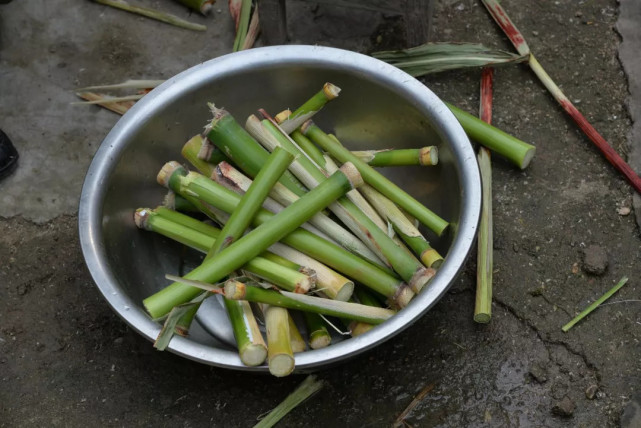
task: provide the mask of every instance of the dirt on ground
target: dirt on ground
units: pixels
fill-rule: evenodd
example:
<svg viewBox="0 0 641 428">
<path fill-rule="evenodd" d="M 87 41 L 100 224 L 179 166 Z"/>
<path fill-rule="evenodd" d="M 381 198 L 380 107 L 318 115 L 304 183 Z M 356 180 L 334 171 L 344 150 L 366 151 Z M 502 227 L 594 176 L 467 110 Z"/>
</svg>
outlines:
<svg viewBox="0 0 641 428">
<path fill-rule="evenodd" d="M 367 354 L 317 374 L 328 383 L 324 390 L 290 414 L 281 426 L 390 426 L 418 392 L 430 384 L 435 387 L 405 419 L 412 427 L 505 426 L 588 427 L 617 425 L 624 407 L 641 386 L 641 306 L 638 301 L 641 288 L 641 237 L 631 209 L 631 188 L 578 130 L 525 65 L 512 65 L 495 71 L 493 124 L 537 146 L 536 158 L 524 172 L 497 157 L 493 158 L 495 250 L 493 319 L 489 325 L 474 324 L 475 254 L 445 297 L 411 328 Z M 252 426 L 258 416 L 272 409 L 303 380 L 302 374 L 281 379 L 229 371 L 198 364 L 166 352 L 159 352 L 115 315 L 92 282 L 78 244 L 76 215 L 63 215 L 39 224 L 18 216 L 0 218 L 0 427 L 81 426 Z M 538 59 L 588 119 L 622 156 L 626 154 L 630 119 L 626 110 L 627 84 L 617 57 L 616 0 L 530 2 L 502 1 Z M 435 3 L 431 41 L 467 41 L 512 50 L 479 1 L 442 0 Z M 320 36 L 327 44 L 367 52 L 403 44 L 395 29 L 403 23 L 393 11 L 366 11 L 374 15 L 349 39 L 350 26 L 341 24 L 341 17 L 326 11 L 339 36 L 328 26 Z M 474 114 L 478 110 L 480 70 L 441 73 L 421 80 L 439 96 Z M 98 60 L 144 67 L 116 36 L 106 31 L 93 55 Z M 609 302 L 565 334 L 560 327 L 626 275 L 631 280 Z M 303 42 L 320 37 L 297 26 L 291 39 Z M 320 2 L 314 7 L 316 17 L 338 2 Z M 294 1 L 297 11 L 309 6 Z"/>
</svg>

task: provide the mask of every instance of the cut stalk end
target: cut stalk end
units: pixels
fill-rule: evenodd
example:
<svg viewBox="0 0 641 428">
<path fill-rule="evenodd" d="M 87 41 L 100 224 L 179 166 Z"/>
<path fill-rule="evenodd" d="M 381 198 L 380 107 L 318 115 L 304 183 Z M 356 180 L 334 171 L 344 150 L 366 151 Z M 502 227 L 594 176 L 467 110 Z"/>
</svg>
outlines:
<svg viewBox="0 0 641 428">
<path fill-rule="evenodd" d="M 475 322 L 480 323 L 486 324 L 490 322 L 491 318 L 491 315 L 487 313 L 477 313 L 479 314 L 475 314 L 473 319 L 474 319 Z"/>
<path fill-rule="evenodd" d="M 316 331 L 311 334 L 309 341 L 310 348 L 315 349 L 319 349 L 324 348 L 330 345 L 331 341 L 331 336 L 325 331 Z"/>
<path fill-rule="evenodd" d="M 244 283 L 231 279 L 226 281 L 224 287 L 224 292 L 225 296 L 229 299 L 236 300 L 241 300 L 245 297 L 246 291 L 246 286 Z"/>
<path fill-rule="evenodd" d="M 419 163 L 424 166 L 432 166 L 438 164 L 438 148 L 435 146 L 427 146 L 429 147 L 424 147 L 420 149 L 419 154 Z"/>
<path fill-rule="evenodd" d="M 288 119 L 291 115 L 292 114 L 291 110 L 287 109 L 286 109 L 277 114 L 274 118 L 277 123 L 279 124 L 283 122 Z"/>
<path fill-rule="evenodd" d="M 170 181 L 174 174 L 177 173 L 182 175 L 186 175 L 187 173 L 186 169 L 178 162 L 174 161 L 170 161 L 164 165 L 160 171 L 157 176 L 157 182 L 164 187 L 169 188 Z"/>
<path fill-rule="evenodd" d="M 444 260 L 442 256 L 433 248 L 430 248 L 423 251 L 420 255 L 421 260 L 427 267 L 435 269 L 439 268 L 442 264 Z"/>
<path fill-rule="evenodd" d="M 436 272 L 433 268 L 419 268 L 414 274 L 410 280 L 409 285 L 413 292 L 417 294 L 421 292 L 421 291 L 434 276 Z"/>
<path fill-rule="evenodd" d="M 360 173 L 356 167 L 351 162 L 347 162 L 341 166 L 340 171 L 343 172 L 350 182 L 352 188 L 357 188 L 363 185 L 364 183 L 363 179 Z"/>
<path fill-rule="evenodd" d="M 338 291 L 334 297 L 334 300 L 343 301 L 348 301 L 351 297 L 353 293 L 354 289 L 354 283 L 352 282 L 347 282 L 343 284 L 343 285 Z"/>
<path fill-rule="evenodd" d="M 243 349 L 239 350 L 239 355 L 242 362 L 247 366 L 257 366 L 263 363 L 267 357 L 267 350 L 266 346 L 262 344 L 258 344 L 248 343 Z"/>
<path fill-rule="evenodd" d="M 325 95 L 328 101 L 332 100 L 337 97 L 341 91 L 341 89 L 335 85 L 331 83 L 328 82 L 324 84 L 323 88 L 323 92 Z"/>
<path fill-rule="evenodd" d="M 532 147 L 533 148 L 529 148 L 523 156 L 520 166 L 521 169 L 525 169 L 528 166 L 535 154 L 536 148 Z"/>
<path fill-rule="evenodd" d="M 150 230 L 148 227 L 148 223 L 147 221 L 150 215 L 150 210 L 147 208 L 140 208 L 135 211 L 134 216 L 134 220 L 135 224 L 138 228 L 146 230 Z"/>
<path fill-rule="evenodd" d="M 269 370 L 271 374 L 277 377 L 283 377 L 288 375 L 292 373 L 294 369 L 295 365 L 295 360 L 293 356 L 288 354 L 281 354 L 273 355 L 269 360 Z"/>
</svg>

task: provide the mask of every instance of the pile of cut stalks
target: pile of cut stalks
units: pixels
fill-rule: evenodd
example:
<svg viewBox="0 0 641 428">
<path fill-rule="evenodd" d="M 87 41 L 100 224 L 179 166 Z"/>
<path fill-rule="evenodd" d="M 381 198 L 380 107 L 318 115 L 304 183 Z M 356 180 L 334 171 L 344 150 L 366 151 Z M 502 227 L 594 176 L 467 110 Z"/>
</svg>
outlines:
<svg viewBox="0 0 641 428">
<path fill-rule="evenodd" d="M 203 134 L 193 136 L 181 150 L 193 171 L 175 161 L 165 164 L 157 175 L 158 182 L 170 190 L 163 206 L 154 209 L 140 208 L 134 212 L 137 227 L 160 234 L 205 254 L 202 263 L 183 277 L 167 276 L 173 283 L 142 301 L 151 318 L 165 323 L 154 346 L 165 350 L 174 334 L 186 336 L 200 306 L 206 298 L 221 294 L 234 334 L 240 359 L 247 366 L 267 365 L 274 376 L 286 376 L 295 369 L 295 353 L 331 345 L 331 329 L 346 330 L 354 337 L 364 333 L 393 316 L 429 285 L 444 260 L 420 231 L 419 225 L 439 238 L 450 224 L 379 173 L 374 167 L 417 165 L 432 167 L 438 163 L 437 146 L 399 150 L 350 151 L 334 136 L 323 131 L 310 120 L 329 101 L 337 97 L 341 89 L 327 82 L 322 89 L 295 111 L 286 110 L 273 117 L 263 110 L 248 118 L 243 128 L 228 111 L 209 104 L 213 118 Z M 485 134 L 500 153 L 522 166 L 530 161 L 534 148 L 469 115 L 455 111 L 467 132 L 477 131 L 481 143 Z"/>
</svg>

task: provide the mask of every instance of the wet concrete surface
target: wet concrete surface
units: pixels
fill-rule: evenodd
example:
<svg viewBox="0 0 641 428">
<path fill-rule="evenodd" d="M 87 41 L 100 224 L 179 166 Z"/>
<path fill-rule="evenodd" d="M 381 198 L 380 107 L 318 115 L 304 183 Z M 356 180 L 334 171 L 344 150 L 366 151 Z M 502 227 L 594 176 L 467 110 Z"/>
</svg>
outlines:
<svg viewBox="0 0 641 428">
<path fill-rule="evenodd" d="M 472 322 L 475 270 L 473 256 L 450 291 L 433 310 L 402 334 L 361 357 L 317 374 L 328 383 L 325 390 L 284 419 L 282 426 L 390 426 L 417 393 L 432 382 L 436 386 L 406 419 L 410 425 L 427 427 L 490 426 L 617 426 L 625 406 L 641 387 L 641 308 L 639 304 L 641 241 L 630 188 L 566 116 L 525 66 L 512 66 L 495 72 L 494 124 L 537 147 L 537 155 L 528 169 L 521 172 L 498 158 L 494 160 L 495 287 L 492 323 L 483 327 Z M 74 87 L 137 78 L 165 78 L 202 61 L 231 51 L 233 28 L 224 4 L 217 4 L 212 18 L 188 17 L 209 26 L 206 34 L 187 32 L 93 4 L 61 1 L 58 6 L 25 0 L 0 7 L 0 127 L 11 136 L 22 157 L 17 172 L 0 183 L 0 426 L 252 426 L 257 416 L 271 409 L 303 379 L 300 375 L 282 379 L 231 372 L 194 363 L 168 353 L 160 353 L 116 317 L 100 295 L 85 268 L 77 239 L 76 207 L 84 173 L 99 143 L 119 117 L 97 107 L 72 106 Z M 633 123 L 638 116 L 638 68 L 618 62 L 618 51 L 636 34 L 632 12 L 623 11 L 619 22 L 619 2 L 603 0 L 580 2 L 564 0 L 523 6 L 519 1 L 502 2 L 547 71 L 620 154 L 639 153 L 639 138 Z M 443 0 L 436 2 L 431 39 L 435 41 L 476 41 L 507 50 L 511 48 L 478 1 Z M 365 52 L 403 42 L 395 36 L 399 21 L 392 11 L 377 11 L 356 30 L 336 24 L 336 34 L 305 33 L 299 20 L 309 18 L 306 5 L 299 1 L 291 8 L 300 26 L 292 27 L 293 41 L 313 41 Z M 436 94 L 474 113 L 478 107 L 479 70 L 451 72 L 422 79 Z M 565 334 L 560 327 L 625 275 L 631 280 L 612 300 Z M 589 275 L 582 268 L 583 250 L 590 245 L 598 245 L 607 253 L 608 267 L 602 276 Z M 147 1 L 151 5 L 187 16 L 181 6 L 172 2 Z M 330 6 L 323 4 L 310 10 L 317 21 Z M 570 416 L 558 410 L 568 399 L 575 407 Z M 621 10 L 639 2 L 623 2 Z"/>
</svg>

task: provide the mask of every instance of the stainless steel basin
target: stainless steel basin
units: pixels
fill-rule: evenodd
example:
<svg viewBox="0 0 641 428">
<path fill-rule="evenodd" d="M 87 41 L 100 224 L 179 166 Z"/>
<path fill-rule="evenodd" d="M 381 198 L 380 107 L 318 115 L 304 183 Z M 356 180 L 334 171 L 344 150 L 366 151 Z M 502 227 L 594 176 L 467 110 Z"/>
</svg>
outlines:
<svg viewBox="0 0 641 428">
<path fill-rule="evenodd" d="M 360 337 L 339 340 L 328 348 L 296 354 L 297 371 L 310 371 L 353 357 L 391 338 L 412 324 L 439 300 L 461 270 L 475 238 L 480 209 L 481 187 L 475 155 L 463 130 L 444 104 L 425 86 L 400 70 L 367 56 L 343 50 L 314 46 L 280 46 L 254 49 L 228 55 L 200 64 L 170 79 L 142 99 L 119 121 L 100 146 L 87 173 L 79 206 L 79 232 L 86 263 L 98 287 L 114 310 L 133 328 L 151 341 L 157 336 L 161 326 L 148 317 L 142 307 L 141 300 L 168 284 L 164 273 L 176 273 L 185 256 L 184 249 L 158 236 L 136 229 L 132 216 L 135 208 L 160 204 L 165 191 L 155 181 L 156 173 L 167 160 L 181 160 L 180 149 L 188 138 L 200 132 L 209 119 L 208 101 L 225 107 L 241 122 L 259 107 L 275 114 L 285 108 L 296 108 L 328 81 L 343 88 L 340 96 L 314 118 L 320 126 L 334 133 L 347 146 L 354 149 L 439 146 L 439 166 L 386 169 L 382 171 L 452 224 L 448 235 L 438 239 L 428 233 L 428 239 L 446 256 L 446 260 L 429 286 L 404 309 L 388 321 Z M 221 367 L 266 373 L 267 366 L 252 368 L 243 366 L 233 347 L 209 334 L 202 326 L 207 324 L 201 315 L 189 338 L 175 337 L 168 349 L 190 359 Z M 216 322 L 226 322 L 224 315 Z"/>
</svg>

